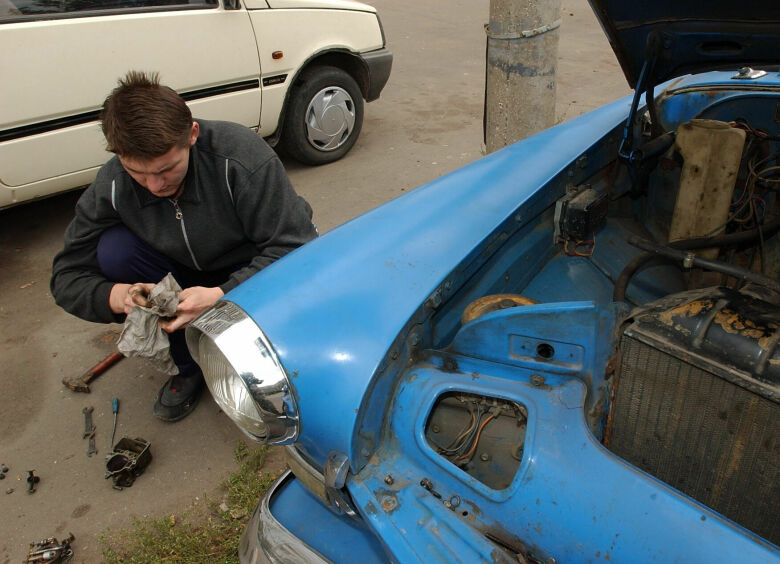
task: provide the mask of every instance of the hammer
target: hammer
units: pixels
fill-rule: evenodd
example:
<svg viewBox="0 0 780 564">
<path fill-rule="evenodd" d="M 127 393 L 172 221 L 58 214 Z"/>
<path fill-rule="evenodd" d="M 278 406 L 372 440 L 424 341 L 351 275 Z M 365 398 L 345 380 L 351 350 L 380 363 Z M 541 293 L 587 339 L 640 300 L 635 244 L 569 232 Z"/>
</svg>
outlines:
<svg viewBox="0 0 780 564">
<path fill-rule="evenodd" d="M 88 370 L 83 375 L 76 377 L 71 377 L 67 376 L 63 378 L 62 383 L 72 391 L 90 393 L 89 383 L 124 357 L 120 352 L 113 352 L 97 364 Z"/>
</svg>

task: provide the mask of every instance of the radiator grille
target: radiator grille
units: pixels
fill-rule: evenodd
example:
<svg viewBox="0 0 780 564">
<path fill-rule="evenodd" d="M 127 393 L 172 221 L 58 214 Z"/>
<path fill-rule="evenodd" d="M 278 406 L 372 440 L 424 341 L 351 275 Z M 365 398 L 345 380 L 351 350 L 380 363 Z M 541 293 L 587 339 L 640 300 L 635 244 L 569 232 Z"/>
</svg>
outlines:
<svg viewBox="0 0 780 564">
<path fill-rule="evenodd" d="M 774 543 L 780 545 L 780 472 L 780 442 L 777 437 L 780 405 L 624 334 L 621 345 L 621 366 L 616 388 L 608 448 L 627 461 Z"/>
</svg>

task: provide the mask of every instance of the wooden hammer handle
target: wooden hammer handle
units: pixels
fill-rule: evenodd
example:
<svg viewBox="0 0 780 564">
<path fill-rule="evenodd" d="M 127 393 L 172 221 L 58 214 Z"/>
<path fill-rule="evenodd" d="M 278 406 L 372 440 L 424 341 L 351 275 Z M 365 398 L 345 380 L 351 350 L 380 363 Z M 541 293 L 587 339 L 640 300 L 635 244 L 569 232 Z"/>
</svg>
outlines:
<svg viewBox="0 0 780 564">
<path fill-rule="evenodd" d="M 97 364 L 88 370 L 84 375 L 83 380 L 85 383 L 89 383 L 93 379 L 101 374 L 124 357 L 125 356 L 118 352 L 113 352 Z"/>
</svg>

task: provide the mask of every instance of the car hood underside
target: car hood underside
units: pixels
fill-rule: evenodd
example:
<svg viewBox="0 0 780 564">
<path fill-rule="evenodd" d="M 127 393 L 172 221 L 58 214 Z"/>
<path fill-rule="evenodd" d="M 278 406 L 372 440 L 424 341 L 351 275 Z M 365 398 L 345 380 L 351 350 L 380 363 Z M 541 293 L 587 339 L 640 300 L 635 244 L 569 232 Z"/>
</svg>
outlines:
<svg viewBox="0 0 780 564">
<path fill-rule="evenodd" d="M 747 4 L 725 0 L 710 0 L 706 2 L 687 0 L 658 0 L 653 2 L 617 0 L 589 0 L 608 37 L 631 87 L 635 87 L 645 61 L 655 52 L 656 58 L 653 75 L 650 79 L 656 84 L 684 74 L 745 66 L 770 66 L 780 63 L 780 3 L 775 0 L 757 0 Z"/>
</svg>

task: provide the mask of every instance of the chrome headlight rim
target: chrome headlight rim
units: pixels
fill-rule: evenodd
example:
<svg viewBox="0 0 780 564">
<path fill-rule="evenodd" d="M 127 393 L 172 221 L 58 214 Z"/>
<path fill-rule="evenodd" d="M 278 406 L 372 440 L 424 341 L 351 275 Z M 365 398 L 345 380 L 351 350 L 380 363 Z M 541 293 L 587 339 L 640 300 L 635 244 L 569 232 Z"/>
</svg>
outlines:
<svg viewBox="0 0 780 564">
<path fill-rule="evenodd" d="M 205 380 L 216 401 L 243 432 L 256 441 L 272 445 L 286 445 L 294 443 L 298 438 L 300 426 L 299 412 L 290 379 L 269 339 L 247 313 L 233 302 L 223 300 L 202 314 L 187 327 L 186 333 L 187 343 L 193 357 L 203 368 L 201 344 L 203 338 L 210 340 L 234 372 L 234 376 L 246 389 L 266 430 L 265 434 L 248 429 L 234 414 L 229 405 L 223 405 L 215 388 L 217 377 L 204 371 Z"/>
</svg>

